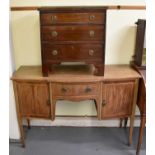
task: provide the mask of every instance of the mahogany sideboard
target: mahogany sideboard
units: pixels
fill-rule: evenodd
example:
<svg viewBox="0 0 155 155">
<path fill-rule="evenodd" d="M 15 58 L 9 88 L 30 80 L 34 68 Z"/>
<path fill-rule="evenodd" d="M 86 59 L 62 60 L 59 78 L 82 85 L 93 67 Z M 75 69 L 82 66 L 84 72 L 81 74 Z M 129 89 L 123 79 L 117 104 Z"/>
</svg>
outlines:
<svg viewBox="0 0 155 155">
<path fill-rule="evenodd" d="M 132 141 L 133 125 L 134 121 L 135 109 L 137 97 L 138 84 L 140 76 L 135 70 L 131 68 L 127 65 L 109 65 L 105 66 L 105 76 L 97 76 L 93 75 L 94 69 L 91 65 L 81 65 L 79 66 L 61 66 L 55 67 L 51 75 L 45 78 L 42 74 L 42 70 L 41 66 L 22 66 L 16 71 L 14 73 L 12 77 L 13 83 L 16 102 L 16 106 L 19 126 L 21 135 L 21 141 L 23 146 L 25 146 L 23 126 L 22 121 L 25 117 L 28 121 L 28 127 L 30 124 L 30 120 L 34 118 L 40 118 L 51 119 L 53 122 L 55 118 L 55 114 L 56 102 L 58 100 L 66 100 L 79 101 L 89 99 L 93 99 L 96 105 L 97 115 L 98 120 L 117 118 L 119 119 L 121 118 L 123 119 L 129 117 L 130 121 L 129 143 L 130 145 Z"/>
</svg>

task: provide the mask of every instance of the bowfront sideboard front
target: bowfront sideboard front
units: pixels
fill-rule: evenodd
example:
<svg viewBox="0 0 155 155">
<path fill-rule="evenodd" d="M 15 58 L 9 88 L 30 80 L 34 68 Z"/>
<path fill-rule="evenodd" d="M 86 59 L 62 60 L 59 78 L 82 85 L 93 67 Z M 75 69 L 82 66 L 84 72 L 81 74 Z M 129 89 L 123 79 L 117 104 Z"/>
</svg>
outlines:
<svg viewBox="0 0 155 155">
<path fill-rule="evenodd" d="M 59 100 L 63 100 L 80 101 L 90 99 L 94 100 L 96 106 L 97 114 L 97 118 L 100 120 L 106 119 L 121 118 L 125 118 L 130 117 L 130 123 L 129 144 L 131 144 L 132 140 L 133 125 L 134 121 L 135 109 L 137 94 L 138 82 L 140 77 L 138 73 L 134 70 L 128 66 L 122 65 L 117 65 L 105 66 L 105 76 L 97 76 L 93 75 L 93 70 L 90 66 L 84 67 L 82 64 L 80 67 L 75 69 L 74 67 L 65 66 L 56 68 L 53 72 L 51 76 L 45 77 L 42 74 L 42 70 L 41 66 L 22 66 L 14 73 L 12 77 L 13 83 L 16 102 L 16 106 L 19 126 L 21 135 L 21 141 L 24 147 L 25 146 L 23 124 L 22 122 L 24 118 L 28 120 L 28 127 L 30 124 L 30 120 L 34 118 L 40 118 L 49 119 L 53 121 L 55 120 L 55 116 L 56 102 Z"/>
</svg>

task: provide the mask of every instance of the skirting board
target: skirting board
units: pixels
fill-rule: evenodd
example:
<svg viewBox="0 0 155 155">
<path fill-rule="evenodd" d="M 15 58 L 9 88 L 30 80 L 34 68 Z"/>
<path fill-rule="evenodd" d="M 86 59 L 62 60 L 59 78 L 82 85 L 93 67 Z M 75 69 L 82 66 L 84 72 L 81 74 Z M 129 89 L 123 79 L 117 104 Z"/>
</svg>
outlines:
<svg viewBox="0 0 155 155">
<path fill-rule="evenodd" d="M 46 120 L 40 119 L 31 119 L 30 121 L 30 125 L 33 126 L 66 126 L 83 127 L 119 127 L 120 121 L 120 119 L 106 120 L 101 120 L 103 121 L 99 120 L 101 121 L 98 120 L 94 117 L 56 117 L 55 121 Z M 140 125 L 140 121 L 139 117 L 135 117 L 134 127 L 135 125 L 135 127 L 139 127 Z M 23 125 L 27 125 L 27 124 L 26 120 L 23 120 Z M 128 123 L 127 126 L 129 126 L 130 121 L 128 119 Z"/>
</svg>

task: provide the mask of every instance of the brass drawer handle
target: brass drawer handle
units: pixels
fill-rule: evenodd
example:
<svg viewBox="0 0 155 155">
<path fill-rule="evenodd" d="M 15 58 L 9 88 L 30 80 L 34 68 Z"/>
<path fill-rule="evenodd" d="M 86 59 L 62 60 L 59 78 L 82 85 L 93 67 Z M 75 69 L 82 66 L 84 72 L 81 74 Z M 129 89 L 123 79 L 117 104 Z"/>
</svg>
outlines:
<svg viewBox="0 0 155 155">
<path fill-rule="evenodd" d="M 89 32 L 90 37 L 94 37 L 95 35 L 95 31 L 91 30 Z"/>
<path fill-rule="evenodd" d="M 51 21 L 53 22 L 57 20 L 57 16 L 51 16 Z"/>
<path fill-rule="evenodd" d="M 90 15 L 89 17 L 89 21 L 90 19 L 91 21 L 95 19 L 95 15 Z"/>
<path fill-rule="evenodd" d="M 87 93 L 88 93 L 92 91 L 92 89 L 88 87 L 85 89 L 86 94 Z"/>
<path fill-rule="evenodd" d="M 58 35 L 57 31 L 52 31 L 51 33 L 52 37 L 54 37 L 58 36 Z"/>
<path fill-rule="evenodd" d="M 89 55 L 92 56 L 94 55 L 94 50 L 90 49 L 92 50 L 89 50 Z"/>
<path fill-rule="evenodd" d="M 52 56 L 53 54 L 54 56 L 58 54 L 58 51 L 57 50 L 53 50 L 52 52 Z"/>
<path fill-rule="evenodd" d="M 61 87 L 61 91 L 64 93 L 67 92 L 67 89 L 63 87 L 62 89 Z"/>
<path fill-rule="evenodd" d="M 105 106 L 107 104 L 106 100 L 103 100 L 102 102 L 102 106 Z"/>
</svg>

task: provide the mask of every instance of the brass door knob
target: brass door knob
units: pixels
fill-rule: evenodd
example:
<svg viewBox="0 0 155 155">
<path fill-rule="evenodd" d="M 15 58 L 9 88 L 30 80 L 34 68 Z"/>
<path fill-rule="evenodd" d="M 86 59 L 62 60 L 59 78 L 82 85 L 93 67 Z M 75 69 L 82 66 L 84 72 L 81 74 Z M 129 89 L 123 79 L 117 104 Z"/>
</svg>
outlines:
<svg viewBox="0 0 155 155">
<path fill-rule="evenodd" d="M 89 55 L 92 56 L 94 55 L 94 50 L 90 49 L 89 51 Z"/>
<path fill-rule="evenodd" d="M 51 21 L 53 22 L 57 20 L 57 16 L 51 16 Z"/>
<path fill-rule="evenodd" d="M 90 15 L 89 17 L 89 21 L 90 19 L 91 21 L 95 19 L 95 15 Z"/>
<path fill-rule="evenodd" d="M 89 32 L 90 37 L 94 37 L 95 33 L 95 31 L 91 30 Z"/>
<path fill-rule="evenodd" d="M 57 31 L 52 31 L 51 35 L 52 33 L 52 37 L 56 37 L 58 35 Z"/>
<path fill-rule="evenodd" d="M 57 50 L 53 50 L 52 52 L 52 56 L 53 54 L 54 56 L 58 54 L 58 51 Z"/>
</svg>

